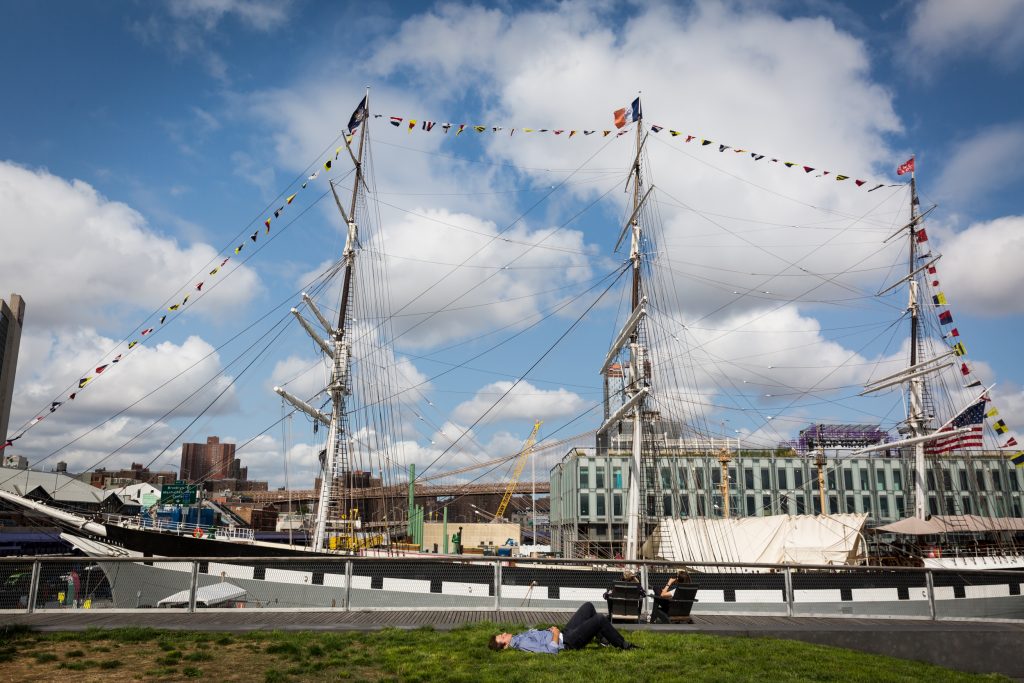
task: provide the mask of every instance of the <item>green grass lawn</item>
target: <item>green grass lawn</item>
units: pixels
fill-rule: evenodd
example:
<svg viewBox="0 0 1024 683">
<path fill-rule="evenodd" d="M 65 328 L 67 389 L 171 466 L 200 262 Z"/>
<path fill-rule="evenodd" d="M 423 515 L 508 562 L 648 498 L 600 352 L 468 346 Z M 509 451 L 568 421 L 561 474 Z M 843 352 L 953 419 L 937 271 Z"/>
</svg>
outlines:
<svg viewBox="0 0 1024 683">
<path fill-rule="evenodd" d="M 485 646 L 490 635 L 500 630 L 521 630 L 521 626 L 478 624 L 450 631 L 388 629 L 376 632 L 256 632 L 239 635 L 219 633 L 124 629 L 46 634 L 14 629 L 2 632 L 0 648 L 0 681 L 108 681 L 149 680 L 262 681 L 268 683 L 288 681 L 448 681 L 485 682 L 538 681 L 596 683 L 602 681 L 768 681 L 775 683 L 790 681 L 1009 681 L 1001 676 L 964 674 L 929 665 L 786 640 L 722 637 L 697 634 L 638 632 L 626 634 L 643 649 L 627 651 L 591 646 L 584 650 L 545 655 L 511 651 L 493 652 Z"/>
</svg>

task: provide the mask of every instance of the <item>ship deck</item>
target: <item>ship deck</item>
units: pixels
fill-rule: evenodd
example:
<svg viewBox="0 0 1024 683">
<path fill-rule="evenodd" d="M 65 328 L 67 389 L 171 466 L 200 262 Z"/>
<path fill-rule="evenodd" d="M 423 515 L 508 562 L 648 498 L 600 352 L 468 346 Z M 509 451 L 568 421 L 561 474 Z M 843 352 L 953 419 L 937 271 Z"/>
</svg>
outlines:
<svg viewBox="0 0 1024 683">
<path fill-rule="evenodd" d="M 749 616 L 731 616 L 695 616 L 693 624 L 649 625 L 626 624 L 616 625 L 626 631 L 701 633 L 711 635 L 789 639 L 932 663 L 955 670 L 983 673 L 998 673 L 1024 682 L 1024 659 L 1019 657 L 1019 645 L 1024 639 L 1024 624 L 1018 622 Z M 235 632 L 260 630 L 371 631 L 387 628 L 416 628 L 429 626 L 442 631 L 470 623 L 490 622 L 509 626 L 565 623 L 572 613 L 528 610 L 445 610 L 332 611 L 211 609 L 192 613 L 174 610 L 132 611 L 56 611 L 0 615 L 0 624 L 21 625 L 37 631 L 74 631 L 97 628 L 146 627 L 177 630 Z"/>
</svg>

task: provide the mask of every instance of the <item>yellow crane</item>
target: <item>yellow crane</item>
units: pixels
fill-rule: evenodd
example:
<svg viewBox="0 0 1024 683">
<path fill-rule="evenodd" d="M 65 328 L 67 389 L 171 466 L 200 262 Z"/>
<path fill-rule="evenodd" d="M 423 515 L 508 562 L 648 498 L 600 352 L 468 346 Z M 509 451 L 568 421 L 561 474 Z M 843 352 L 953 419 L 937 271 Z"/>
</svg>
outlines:
<svg viewBox="0 0 1024 683">
<path fill-rule="evenodd" d="M 512 477 L 505 491 L 502 499 L 498 507 L 493 521 L 497 521 L 501 518 L 509 503 L 517 485 L 526 463 L 533 449 L 539 429 L 543 421 L 537 421 L 534 426 L 532 431 L 518 457 Z"/>
</svg>

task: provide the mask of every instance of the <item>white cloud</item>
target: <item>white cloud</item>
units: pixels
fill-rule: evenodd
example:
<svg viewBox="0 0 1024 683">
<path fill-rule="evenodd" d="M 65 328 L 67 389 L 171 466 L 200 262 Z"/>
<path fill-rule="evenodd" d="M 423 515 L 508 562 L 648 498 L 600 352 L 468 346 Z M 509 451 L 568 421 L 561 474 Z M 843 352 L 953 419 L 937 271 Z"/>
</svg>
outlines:
<svg viewBox="0 0 1024 683">
<path fill-rule="evenodd" d="M 165 341 L 149 345 L 139 345 L 130 350 L 88 328 L 73 332 L 57 334 L 32 332 L 22 337 L 11 426 L 44 413 L 52 400 L 66 401 L 58 416 L 61 425 L 86 423 L 127 408 L 130 416 L 138 418 L 157 418 L 183 401 L 185 414 L 192 414 L 212 400 L 217 393 L 226 389 L 226 394 L 210 409 L 214 415 L 230 412 L 238 406 L 230 376 L 218 376 L 223 370 L 219 355 L 207 342 L 196 336 L 189 337 L 181 344 Z M 82 377 L 94 378 L 80 391 L 77 384 Z M 101 374 L 95 372 L 96 365 L 107 365 Z M 112 363 L 115 353 L 123 356 L 119 363 Z M 79 395 L 72 401 L 65 397 L 73 392 Z"/>
<path fill-rule="evenodd" d="M 165 446 L 175 437 L 177 430 L 163 421 L 152 424 L 150 420 L 122 416 L 97 424 L 70 425 L 56 422 L 66 418 L 55 415 L 39 424 L 23 441 L 15 442 L 15 447 L 7 449 L 6 453 L 27 456 L 31 468 L 43 471 L 55 469 L 58 462 L 65 462 L 69 472 L 78 473 L 100 468 L 113 469 L 127 468 L 133 462 L 149 466 L 153 470 L 177 470 L 180 460 L 180 447 L 174 444 L 160 459 L 154 460 Z M 81 438 L 69 443 L 80 434 Z M 45 457 L 53 452 L 57 453 L 51 457 Z"/>
<path fill-rule="evenodd" d="M 185 247 L 153 230 L 139 213 L 123 203 L 108 200 L 86 183 L 76 180 L 70 182 L 42 170 L 35 171 L 3 161 L 0 165 L 0 200 L 5 208 L 5 222 L 12 228 L 4 233 L 4 248 L 0 250 L 0 269 L 8 286 L 26 299 L 26 330 L 62 329 L 109 324 L 123 325 L 126 310 L 137 316 L 140 324 L 146 313 L 191 294 L 188 315 L 195 311 L 218 319 L 238 312 L 261 288 L 254 272 L 243 266 L 225 271 L 216 282 L 205 276 L 206 286 L 201 296 L 193 288 L 195 274 L 208 271 L 219 256 L 215 248 L 199 242 Z M 39 264 L 60 264 L 58 269 L 43 269 Z"/>
<path fill-rule="evenodd" d="M 211 46 L 223 38 L 220 30 L 226 21 L 235 20 L 248 29 L 262 33 L 283 29 L 287 25 L 293 0 L 173 0 L 153 7 L 153 13 L 147 19 L 130 21 L 129 29 L 142 43 L 159 45 L 165 48 L 174 60 L 194 59 L 200 62 L 212 77 L 223 82 L 229 80 L 228 64 L 219 50 Z"/>
<path fill-rule="evenodd" d="M 886 139 L 902 129 L 889 91 L 873 80 L 867 46 L 823 18 L 786 19 L 756 7 L 702 3 L 687 9 L 661 5 L 642 8 L 623 21 L 611 23 L 604 7 L 572 2 L 523 12 L 443 5 L 407 19 L 393 38 L 380 41 L 369 64 L 386 79 L 398 76 L 409 88 L 374 87 L 371 109 L 386 118 L 372 120 L 376 187 L 383 202 L 383 250 L 391 255 L 391 299 L 397 306 L 420 294 L 412 312 L 435 311 L 467 292 L 453 307 L 475 307 L 439 315 L 400 338 L 400 344 L 428 348 L 531 316 L 559 298 L 537 294 L 556 276 L 555 285 L 581 281 L 597 268 L 594 244 L 618 233 L 617 219 L 594 212 L 558 234 L 567 253 L 531 254 L 541 273 L 504 272 L 484 283 L 485 269 L 463 268 L 426 290 L 515 216 L 516 203 L 496 201 L 502 188 L 524 184 L 549 187 L 595 154 L 585 169 L 606 172 L 628 168 L 632 138 L 485 135 L 456 138 L 439 133 L 404 133 L 387 125 L 387 115 L 521 127 L 608 128 L 612 112 L 642 90 L 646 121 L 715 139 L 717 144 L 704 149 L 663 134 L 648 139 L 661 223 L 660 309 L 689 322 L 711 312 L 715 328 L 722 319 L 746 319 L 793 299 L 800 303 L 763 320 L 766 326 L 799 324 L 803 342 L 820 345 L 828 362 L 857 355 L 827 340 L 810 317 L 818 307 L 844 305 L 872 293 L 881 268 L 891 266 L 896 252 L 879 248 L 908 212 L 904 188 L 869 193 L 831 180 L 837 172 L 882 183 L 899 155 Z M 360 90 L 346 68 L 332 65 L 285 90 L 254 93 L 237 101 L 275 130 L 277 159 L 297 171 L 318 156 L 339 125 L 321 115 L 325 111 L 350 111 Z M 577 181 L 602 175 L 573 175 L 568 198 L 559 192 L 540 209 L 552 215 L 599 196 L 611 183 Z M 814 175 L 716 148 L 720 142 L 817 167 Z M 516 244 L 498 243 L 470 264 L 496 266 L 518 253 Z M 466 164 L 462 144 L 484 144 L 487 161 L 509 162 L 514 168 Z M 558 220 L 539 220 L 532 213 L 515 238 L 533 242 Z M 623 195 L 613 191 L 602 210 L 628 214 Z M 418 320 L 405 312 L 395 322 L 399 332 Z M 813 373 L 791 371 L 785 382 L 805 380 Z M 751 343 L 753 334 L 737 336 L 736 347 Z M 455 231 L 437 220 L 470 229 Z M 399 213 L 389 203 L 422 216 Z M 468 419 L 469 403 L 457 419 Z"/>
<path fill-rule="evenodd" d="M 280 386 L 302 399 L 307 400 L 324 391 L 330 380 L 329 375 L 330 371 L 323 357 L 311 358 L 292 355 L 277 362 L 274 367 L 267 383 L 267 388 Z"/>
<path fill-rule="evenodd" d="M 966 54 L 979 55 L 1006 66 L 1017 64 L 1024 53 L 1024 4 L 1017 0 L 987 0 L 983 2 L 963 2 L 959 0 L 925 0 L 915 5 L 908 32 L 907 55 L 918 68 L 928 69 L 938 62 Z"/>
<path fill-rule="evenodd" d="M 518 329 L 537 319 L 541 310 L 564 299 L 566 286 L 586 281 L 591 275 L 583 234 L 575 230 L 535 229 L 517 226 L 498 237 L 498 226 L 470 215 L 426 209 L 418 216 L 407 215 L 385 226 L 374 245 L 388 253 L 388 271 L 394 276 L 390 284 L 392 302 L 405 309 L 392 321 L 402 347 L 422 348 L 508 325 Z M 543 241 L 539 249 L 528 246 Z"/>
<path fill-rule="evenodd" d="M 642 89 L 646 121 L 715 139 L 716 145 L 703 148 L 663 134 L 649 139 L 653 177 L 665 230 L 660 247 L 706 267 L 678 285 L 687 288 L 686 300 L 703 302 L 707 307 L 756 308 L 761 304 L 749 296 L 734 300 L 732 292 L 763 283 L 779 299 L 798 298 L 808 287 L 794 263 L 813 272 L 836 273 L 855 266 L 861 269 L 886 263 L 887 255 L 875 255 L 882 237 L 879 222 L 902 208 L 893 190 L 872 194 L 765 161 L 755 165 L 746 154 L 716 153 L 718 141 L 813 166 L 866 179 L 890 166 L 893 156 L 883 136 L 901 130 L 889 91 L 870 80 L 867 48 L 823 19 L 786 20 L 759 10 L 735 11 L 708 3 L 687 12 L 665 6 L 650 7 L 614 30 L 601 25 L 602 15 L 577 2 L 556 8 L 499 17 L 491 10 L 444 7 L 407 21 L 393 44 L 382 44 L 375 64 L 410 71 L 433 86 L 458 74 L 459 93 L 469 86 L 482 90 L 488 109 L 483 118 L 507 125 L 600 129 L 610 127 L 612 111 Z M 490 153 L 524 167 L 573 169 L 599 150 L 598 138 L 567 140 L 518 135 L 485 137 Z M 625 168 L 629 162 L 630 136 L 613 141 L 589 163 L 594 168 Z M 487 58 L 471 47 L 456 50 L 450 40 L 442 50 L 431 49 L 438 32 L 475 37 L 473 45 L 487 45 Z M 754 216 L 781 226 L 761 229 L 752 246 L 743 234 L 753 227 L 729 216 Z M 831 220 L 836 230 L 825 233 L 792 227 Z M 716 271 L 737 271 L 716 287 L 707 278 Z M 832 283 L 811 298 L 833 297 L 843 292 Z M 864 274 L 841 277 L 841 285 L 856 286 L 864 281 Z M 574 190 L 580 197 L 592 197 L 598 191 L 592 183 Z M 419 54 L 419 59 L 399 65 L 393 56 Z M 530 172 L 538 181 L 550 174 Z"/>
<path fill-rule="evenodd" d="M 541 420 L 575 416 L 590 405 L 579 395 L 562 388 L 551 390 L 543 390 L 526 381 L 521 382 L 513 388 L 513 381 L 498 381 L 482 387 L 473 398 L 457 406 L 453 412 L 453 418 L 467 423 L 476 421 L 507 392 L 508 394 L 486 418 L 488 422 L 512 420 Z"/>
<path fill-rule="evenodd" d="M 137 346 L 115 365 L 111 361 L 116 342 L 89 329 L 60 333 L 29 333 L 22 337 L 9 434 L 14 435 L 37 415 L 45 418 L 29 430 L 12 452 L 26 456 L 38 469 L 52 468 L 60 459 L 68 463 L 70 471 L 82 471 L 100 466 L 113 470 L 137 461 L 157 469 L 178 468 L 180 449 L 174 418 L 195 415 L 221 392 L 225 392 L 206 412 L 217 419 L 238 410 L 238 398 L 228 374 L 224 376 L 220 356 L 208 343 L 193 335 L 180 344 L 169 342 Z M 77 387 L 79 377 L 94 377 L 82 390 Z M 63 402 L 54 413 L 47 411 L 53 401 Z M 108 366 L 100 375 L 95 372 L 97 361 Z"/>
<path fill-rule="evenodd" d="M 236 17 L 244 24 L 261 31 L 269 31 L 279 27 L 288 22 L 291 0 L 176 0 L 166 4 L 171 16 L 180 19 L 194 20 L 207 30 L 213 30 L 227 17 Z"/>
<path fill-rule="evenodd" d="M 1024 271 L 1019 267 L 1024 259 L 1024 216 L 1008 216 L 991 221 L 973 224 L 963 231 L 948 236 L 941 240 L 943 257 L 938 265 L 942 287 L 949 295 L 958 309 L 985 316 L 1006 316 L 1024 314 L 1024 300 L 1019 296 L 1024 286 Z M 940 230 L 936 234 L 943 236 L 947 233 Z"/>
<path fill-rule="evenodd" d="M 978 202 L 990 195 L 1009 187 L 1018 185 L 1024 176 L 1024 170 L 1018 161 L 1024 153 L 1024 124 L 991 127 L 970 138 L 958 142 L 950 155 L 943 160 L 944 167 L 935 188 L 937 196 L 956 205 L 963 205 L 969 202 Z"/>
<path fill-rule="evenodd" d="M 285 486 L 285 455 L 280 441 L 268 435 L 260 435 L 247 442 L 235 437 L 222 437 L 221 442 L 233 442 L 239 444 L 240 448 L 236 449 L 236 457 L 240 459 L 242 466 L 248 468 L 247 476 L 250 481 L 267 481 L 270 491 Z M 312 489 L 315 480 L 320 474 L 319 451 L 322 447 L 315 444 L 305 443 L 294 443 L 289 446 L 287 457 L 287 486 L 292 489 Z"/>
</svg>

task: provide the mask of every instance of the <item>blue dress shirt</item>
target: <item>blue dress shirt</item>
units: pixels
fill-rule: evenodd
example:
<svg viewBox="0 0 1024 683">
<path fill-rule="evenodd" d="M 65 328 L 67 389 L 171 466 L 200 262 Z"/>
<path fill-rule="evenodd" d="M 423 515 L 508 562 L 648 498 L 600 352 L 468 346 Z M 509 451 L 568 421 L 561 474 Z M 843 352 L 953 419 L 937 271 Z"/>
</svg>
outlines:
<svg viewBox="0 0 1024 683">
<path fill-rule="evenodd" d="M 558 642 L 553 642 L 553 633 L 549 630 L 542 630 L 532 629 L 513 636 L 509 646 L 511 648 L 529 652 L 553 654 L 557 654 L 561 647 L 561 637 Z"/>
</svg>

